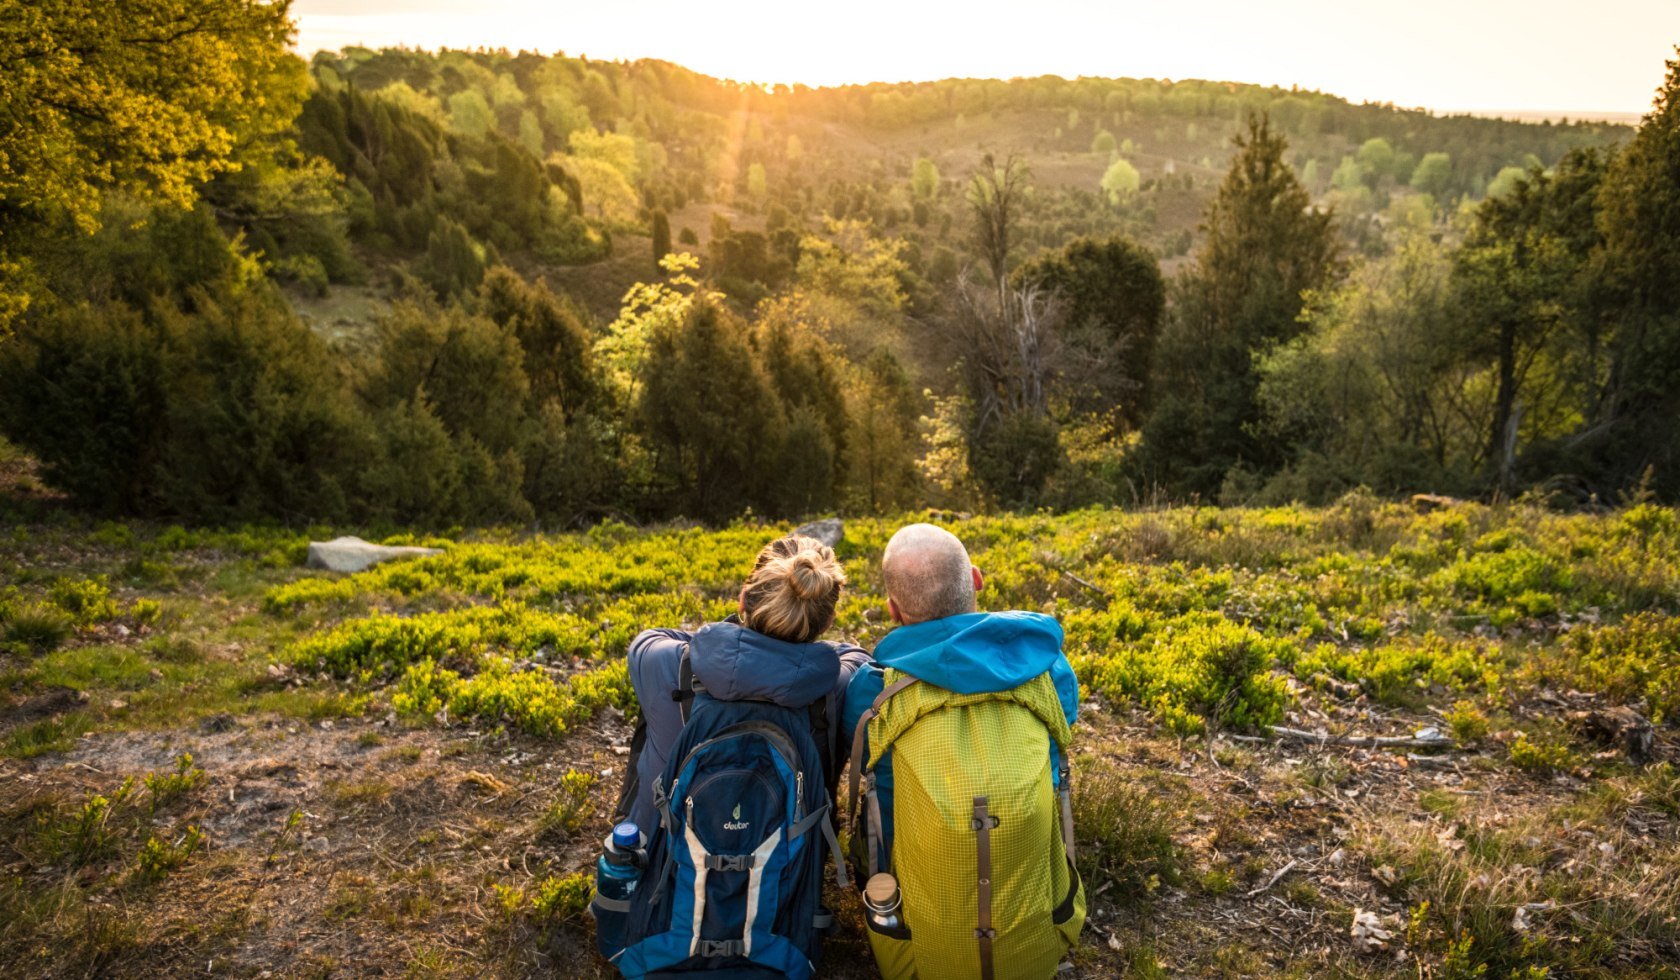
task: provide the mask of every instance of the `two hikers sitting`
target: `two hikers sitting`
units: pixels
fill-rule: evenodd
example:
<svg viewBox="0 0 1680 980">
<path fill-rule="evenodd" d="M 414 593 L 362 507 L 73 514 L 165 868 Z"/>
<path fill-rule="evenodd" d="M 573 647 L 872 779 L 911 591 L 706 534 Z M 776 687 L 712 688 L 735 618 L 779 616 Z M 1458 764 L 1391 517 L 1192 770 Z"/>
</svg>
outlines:
<svg viewBox="0 0 1680 980">
<path fill-rule="evenodd" d="M 1084 923 L 1084 897 L 1073 862 L 1068 749 L 1079 693 L 1054 618 L 1029 612 L 977 613 L 975 595 L 984 582 L 959 540 L 940 528 L 919 523 L 898 531 L 883 554 L 882 571 L 895 630 L 877 645 L 873 661 L 858 646 L 819 641 L 830 626 L 846 579 L 831 549 L 809 538 L 786 536 L 763 549 L 741 593 L 738 613 L 694 632 L 650 629 L 631 643 L 628 667 L 642 710 L 617 818 L 623 822 L 602 860 L 603 885 L 594 905 L 600 948 L 627 978 L 702 970 L 727 975 L 811 976 L 833 918 L 820 903 L 825 857 L 834 856 L 841 885 L 848 883 L 833 830 L 836 781 L 849 753 L 852 848 L 875 958 L 885 977 L 1046 977 L 1052 975 Z"/>
</svg>

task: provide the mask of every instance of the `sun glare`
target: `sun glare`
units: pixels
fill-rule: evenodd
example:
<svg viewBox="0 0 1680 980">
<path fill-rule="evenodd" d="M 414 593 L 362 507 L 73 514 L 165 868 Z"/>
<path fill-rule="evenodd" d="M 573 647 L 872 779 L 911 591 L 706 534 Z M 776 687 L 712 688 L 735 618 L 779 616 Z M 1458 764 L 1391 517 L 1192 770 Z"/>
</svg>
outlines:
<svg viewBox="0 0 1680 980">
<path fill-rule="evenodd" d="M 1359 101 L 1383 101 L 1448 110 L 1485 109 L 1644 111 L 1680 32 L 1680 6 L 1661 0 L 1612 0 L 1590 8 L 1547 0 L 1469 4 L 1422 0 L 1400 10 L 1306 0 L 1205 0 L 1192 11 L 1173 5 L 1050 0 L 1025 8 L 1015 5 L 886 2 L 869 0 L 840 4 L 626 2 L 588 5 L 492 0 L 297 0 L 298 48 L 305 53 L 350 45 L 528 49 L 609 59 L 658 58 L 735 81 L 821 85 L 966 77 L 1008 78 L 1043 74 L 1215 79 L 1318 89 Z"/>
</svg>

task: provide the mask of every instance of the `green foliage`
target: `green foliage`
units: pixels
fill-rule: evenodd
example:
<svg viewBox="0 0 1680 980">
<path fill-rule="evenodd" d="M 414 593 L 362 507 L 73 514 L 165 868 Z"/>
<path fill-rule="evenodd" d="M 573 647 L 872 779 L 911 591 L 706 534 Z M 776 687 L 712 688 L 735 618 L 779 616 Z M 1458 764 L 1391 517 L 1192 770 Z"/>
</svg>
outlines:
<svg viewBox="0 0 1680 980">
<path fill-rule="evenodd" d="M 441 298 L 467 293 L 476 288 L 483 277 L 486 264 L 483 250 L 461 224 L 446 217 L 439 219 L 428 236 L 422 275 Z"/>
<path fill-rule="evenodd" d="M 19 6 L 7 11 L 8 29 L 0 39 L 0 104 L 30 107 L 0 137 L 0 255 L 0 336 L 28 306 L 31 292 L 24 274 L 29 252 L 19 233 L 63 215 L 90 232 L 97 225 L 101 194 L 106 188 L 189 206 L 199 186 L 215 174 L 240 168 L 242 149 L 289 125 L 302 96 L 300 63 L 286 51 L 292 29 L 287 3 L 254 5 L 236 0 L 122 0 L 108 5 L 73 2 Z"/>
<path fill-rule="evenodd" d="M 1079 876 L 1089 889 L 1113 887 L 1117 899 L 1134 900 L 1147 897 L 1162 887 L 1178 885 L 1182 875 L 1182 858 L 1173 836 L 1180 831 L 1180 815 L 1163 803 L 1158 793 L 1137 784 L 1136 780 L 1100 765 L 1084 765 L 1072 775 L 1075 832 L 1079 842 Z"/>
<path fill-rule="evenodd" d="M 488 135 L 494 125 L 494 118 L 489 104 L 482 92 L 474 88 L 467 88 L 448 97 L 448 116 L 451 127 L 457 132 L 469 137 L 482 138 Z"/>
<path fill-rule="evenodd" d="M 45 464 L 47 480 L 89 508 L 107 511 L 184 513 L 207 519 L 277 515 L 340 516 L 348 509 L 349 468 L 367 442 L 325 347 L 266 291 L 224 287 L 215 294 L 197 293 L 191 312 L 160 306 L 144 317 L 120 306 L 74 309 L 27 324 L 16 342 L 0 353 L 0 423 L 14 440 L 30 448 Z"/>
<path fill-rule="evenodd" d="M 1165 288 L 1156 258 L 1141 245 L 1121 237 L 1104 240 L 1077 239 L 1055 252 L 1045 253 L 1022 265 L 1012 276 L 1016 284 L 1035 283 L 1054 293 L 1062 309 L 1057 334 L 1069 353 L 1059 371 L 1057 401 L 1065 401 L 1071 413 L 1106 413 L 1118 409 L 1123 418 L 1134 425 L 1143 418 L 1149 404 L 1147 386 L 1149 369 L 1165 309 Z"/>
<path fill-rule="evenodd" d="M 113 857 L 126 833 L 125 812 L 131 802 L 134 780 L 129 776 L 108 795 L 92 794 L 81 805 L 61 813 L 56 807 L 38 811 L 34 831 L 35 845 L 48 861 L 66 861 L 71 867 L 80 867 Z"/>
<path fill-rule="evenodd" d="M 1111 607 L 1104 616 L 1068 620 L 1069 653 L 1083 681 L 1108 698 L 1134 700 L 1148 708 L 1157 722 L 1172 731 L 1193 735 L 1211 725 L 1238 730 L 1256 729 L 1279 721 L 1290 699 L 1284 682 L 1272 674 L 1273 666 L 1293 653 L 1291 645 L 1215 616 L 1191 615 L 1169 620 L 1135 638 L 1129 657 L 1113 658 L 1100 655 L 1106 644 L 1137 630 L 1135 610 Z"/>
<path fill-rule="evenodd" d="M 1510 763 L 1519 769 L 1534 775 L 1547 775 L 1571 767 L 1574 757 L 1565 741 L 1543 736 L 1532 739 L 1527 732 L 1520 732 L 1508 747 Z"/>
<path fill-rule="evenodd" d="M 588 872 L 575 872 L 562 876 L 548 876 L 538 883 L 530 896 L 530 908 L 532 917 L 540 923 L 581 921 L 588 913 L 588 906 L 593 897 L 593 884 Z"/>
<path fill-rule="evenodd" d="M 734 515 L 747 504 L 767 508 L 772 503 L 758 474 L 771 472 L 785 431 L 785 416 L 768 377 L 751 350 L 739 320 L 715 303 L 704 299 L 692 305 L 678 322 L 658 324 L 651 336 L 636 402 L 637 420 L 672 484 L 681 512 L 716 521 Z"/>
<path fill-rule="evenodd" d="M 596 782 L 595 773 L 568 769 L 560 780 L 555 799 L 539 818 L 537 828 L 539 834 L 557 834 L 564 839 L 579 833 L 590 814 L 589 807 L 589 795 Z"/>
<path fill-rule="evenodd" d="M 176 767 L 173 772 L 148 774 L 144 779 L 144 784 L 149 792 L 152 812 L 165 807 L 202 785 L 206 777 L 204 770 L 195 766 L 192 754 L 183 752 L 176 759 Z"/>
<path fill-rule="evenodd" d="M 941 182 L 939 171 L 932 160 L 924 156 L 917 158 L 912 167 L 910 184 L 913 196 L 921 200 L 931 200 L 937 197 Z"/>
<path fill-rule="evenodd" d="M 1099 185 L 1111 205 L 1118 205 L 1129 201 L 1138 191 L 1141 185 L 1141 179 L 1136 167 L 1123 158 L 1116 158 L 1103 173 Z"/>
<path fill-rule="evenodd" d="M 664 209 L 655 209 L 650 219 L 651 223 L 652 250 L 655 269 L 657 270 L 660 262 L 664 257 L 672 252 L 672 243 L 669 219 Z"/>
<path fill-rule="evenodd" d="M 1490 729 L 1490 723 L 1485 713 L 1471 701 L 1459 700 L 1443 716 L 1454 739 L 1461 746 L 1474 746 L 1487 736 Z"/>
<path fill-rule="evenodd" d="M 1680 717 L 1680 618 L 1656 613 L 1639 613 L 1618 624 L 1591 629 L 1574 630 L 1566 635 L 1564 644 L 1572 671 L 1578 673 L 1584 682 L 1618 700 L 1643 699 L 1650 717 L 1658 722 Z"/>
<path fill-rule="evenodd" d="M 1254 426 L 1260 417 L 1254 355 L 1300 334 L 1301 294 L 1328 284 L 1336 274 L 1336 247 L 1330 215 L 1314 208 L 1284 157 L 1287 143 L 1264 118 L 1250 118 L 1246 134 L 1235 138 L 1238 154 L 1207 214 L 1207 244 L 1198 256 L 1195 273 L 1181 280 L 1174 317 L 1165 328 L 1155 366 L 1154 389 L 1162 393 L 1158 409 L 1144 426 L 1143 471 L 1148 480 L 1186 491 L 1213 495 L 1233 466 L 1266 462 L 1276 449 L 1254 438 Z"/>
<path fill-rule="evenodd" d="M 154 883 L 165 878 L 171 873 L 186 864 L 205 842 L 205 835 L 198 827 L 189 825 L 181 836 L 173 842 L 149 835 L 135 858 L 134 876 L 141 882 Z"/>
<path fill-rule="evenodd" d="M 1444 201 L 1449 190 L 1453 174 L 1451 158 L 1447 153 L 1437 151 L 1427 153 L 1419 160 L 1410 177 L 1410 186 L 1421 193 L 1427 194 L 1438 201 Z"/>
<path fill-rule="evenodd" d="M 852 402 L 850 416 L 853 427 L 847 442 L 854 448 L 850 455 L 850 505 L 866 513 L 878 514 L 907 507 L 918 498 L 920 478 L 916 465 L 921 445 L 917 430 L 922 401 L 899 360 L 886 347 L 878 347 L 857 372 L 857 379 L 846 386 Z"/>
<path fill-rule="evenodd" d="M 117 617 L 117 604 L 111 599 L 109 587 L 104 576 L 88 579 L 59 578 L 52 583 L 48 593 L 51 602 L 69 616 L 76 625 L 89 625 L 104 622 Z"/>
</svg>

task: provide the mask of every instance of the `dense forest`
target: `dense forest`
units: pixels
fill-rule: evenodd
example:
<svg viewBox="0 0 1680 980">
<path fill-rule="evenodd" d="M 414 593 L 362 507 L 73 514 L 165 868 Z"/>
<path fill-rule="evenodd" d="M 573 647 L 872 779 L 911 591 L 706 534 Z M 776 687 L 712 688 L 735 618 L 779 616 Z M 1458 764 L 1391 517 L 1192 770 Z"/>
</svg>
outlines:
<svg viewBox="0 0 1680 980">
<path fill-rule="evenodd" d="M 39 466 L 37 494 L 101 512 L 215 522 L 345 520 L 432 525 L 880 512 L 925 505 L 969 510 L 1187 499 L 1238 503 L 1329 500 L 1355 487 L 1492 497 L 1535 492 L 1574 506 L 1680 490 L 1680 61 L 1638 129 L 1595 123 L 1531 124 L 1357 104 L 1319 93 L 1220 82 L 1048 77 L 813 89 L 738 85 L 658 61 L 608 62 L 532 53 L 352 49 L 297 58 L 287 4 L 122 0 L 111 16 L 85 17 L 86 2 L 22 8 L 0 52 L 0 435 Z"/>
</svg>

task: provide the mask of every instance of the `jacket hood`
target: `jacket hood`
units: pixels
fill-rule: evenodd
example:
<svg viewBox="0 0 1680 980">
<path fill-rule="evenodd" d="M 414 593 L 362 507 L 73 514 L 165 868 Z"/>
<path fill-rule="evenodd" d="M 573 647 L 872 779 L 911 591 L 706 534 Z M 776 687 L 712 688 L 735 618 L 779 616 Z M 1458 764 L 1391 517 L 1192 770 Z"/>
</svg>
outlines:
<svg viewBox="0 0 1680 980">
<path fill-rule="evenodd" d="M 760 700 L 800 709 L 827 696 L 837 685 L 841 665 L 837 649 L 827 642 L 793 643 L 775 639 L 734 623 L 720 622 L 705 625 L 693 635 L 690 645 L 690 662 L 695 675 L 713 697 L 723 700 Z"/>
<path fill-rule="evenodd" d="M 1037 612 L 976 612 L 898 627 L 879 642 L 874 652 L 875 661 L 961 695 L 1008 691 L 1051 669 L 1062 656 L 1063 629 L 1054 618 Z"/>
</svg>

